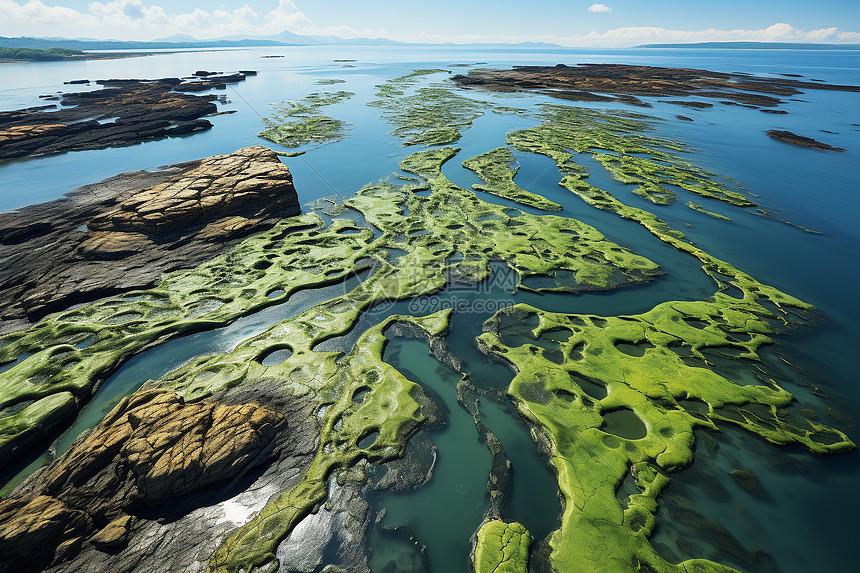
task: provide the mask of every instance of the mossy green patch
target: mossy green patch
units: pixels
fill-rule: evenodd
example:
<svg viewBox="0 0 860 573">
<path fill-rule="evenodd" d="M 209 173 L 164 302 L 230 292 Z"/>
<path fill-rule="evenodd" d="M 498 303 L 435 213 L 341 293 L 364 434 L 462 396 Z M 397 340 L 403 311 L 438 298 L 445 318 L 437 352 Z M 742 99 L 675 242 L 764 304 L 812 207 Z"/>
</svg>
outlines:
<svg viewBox="0 0 860 573">
<path fill-rule="evenodd" d="M 347 125 L 344 121 L 321 115 L 319 109 L 351 98 L 355 93 L 344 91 L 336 92 L 316 92 L 302 98 L 273 105 L 274 110 L 270 117 L 263 119 L 266 128 L 258 136 L 287 147 L 296 147 L 309 143 L 321 143 L 343 139 L 346 134 Z"/>
<path fill-rule="evenodd" d="M 492 520 L 483 524 L 478 531 L 474 557 L 474 573 L 528 573 L 529 548 L 533 538 L 526 528 L 517 522 L 507 523 L 500 520 Z"/>
<path fill-rule="evenodd" d="M 732 220 L 730 218 L 720 214 L 713 212 L 707 210 L 699 204 L 689 201 L 688 206 L 689 208 L 702 213 L 713 217 L 719 219 L 728 221 Z"/>
<path fill-rule="evenodd" d="M 463 166 L 475 172 L 486 184 L 474 184 L 473 188 L 505 198 L 535 208 L 550 211 L 561 210 L 562 206 L 539 195 L 521 188 L 514 181 L 518 168 L 511 165 L 515 163 L 513 155 L 507 147 L 500 147 L 489 152 L 464 161 Z"/>
<path fill-rule="evenodd" d="M 461 132 L 471 126 L 473 120 L 480 116 L 492 106 L 487 103 L 469 98 L 442 87 L 427 87 L 419 89 L 414 95 L 393 94 L 367 105 L 384 109 L 381 117 L 396 127 L 391 134 L 404 139 L 404 145 L 442 145 L 457 141 L 461 136 Z"/>
<path fill-rule="evenodd" d="M 592 205 L 638 222 L 663 241 L 698 258 L 719 289 L 709 300 L 665 302 L 642 314 L 617 317 L 552 313 L 520 304 L 491 318 L 479 340 L 488 353 L 513 365 L 517 373 L 508 390 L 520 412 L 546 437 L 565 507 L 560 528 L 550 537 L 551 561 L 554 571 L 598 571 L 645 570 L 658 572 L 731 571 L 728 567 L 700 559 L 671 564 L 658 555 L 648 541 L 655 525 L 656 499 L 669 480 L 664 473 L 692 463 L 695 428 L 717 429 L 717 424 L 730 423 L 757 434 L 775 444 L 799 444 L 816 453 L 838 452 L 856 447 L 843 432 L 807 419 L 787 409 L 794 397 L 770 379 L 759 385 L 742 385 L 728 378 L 712 363 L 711 352 L 723 352 L 740 360 L 759 361 L 758 348 L 771 342 L 775 324 L 788 324 L 788 309 L 805 310 L 811 306 L 759 281 L 694 246 L 648 211 L 631 207 L 570 174 L 561 183 Z M 506 331 L 520 327 L 530 316 L 539 319 L 530 336 L 537 340 L 547 333 L 570 332 L 569 338 L 555 336 L 558 346 L 551 360 L 546 349 L 530 344 L 506 345 Z M 636 417 L 645 434 L 632 437 L 614 426 L 610 417 L 621 411 Z M 630 496 L 624 508 L 616 497 L 617 488 L 629 473 L 635 480 L 641 493 Z M 726 293 L 730 288 L 741 294 L 735 297 Z"/>
<path fill-rule="evenodd" d="M 675 199 L 676 193 L 669 186 L 677 186 L 699 195 L 746 207 L 755 205 L 740 193 L 728 188 L 717 175 L 681 159 L 677 152 L 687 150 L 682 144 L 665 139 L 643 135 L 659 119 L 640 114 L 618 111 L 599 112 L 588 108 L 546 104 L 541 106 L 540 117 L 544 122 L 538 127 L 508 133 L 507 140 L 518 150 L 544 154 L 552 158 L 566 174 L 585 177 L 586 170 L 575 163 L 572 152 L 590 153 L 620 182 L 637 186 L 634 192 L 657 204 L 669 204 Z"/>
<path fill-rule="evenodd" d="M 10 453 L 20 454 L 17 450 L 32 442 L 44 437 L 51 427 L 69 418 L 73 418 L 77 411 L 77 406 L 75 398 L 71 392 L 63 391 L 43 397 L 26 406 L 16 413 L 0 418 L 0 446 L 8 457 L 12 457 Z"/>
<path fill-rule="evenodd" d="M 393 322 L 408 321 L 422 328 L 431 336 L 439 335 L 447 329 L 450 311 L 443 311 L 423 318 L 392 316 L 363 334 L 350 354 L 336 367 L 325 372 L 328 378 L 319 389 L 322 395 L 331 397 L 331 402 L 323 399 L 325 409 L 320 442 L 314 459 L 297 485 L 270 500 L 262 510 L 225 540 L 210 559 L 208 571 L 250 571 L 257 567 L 276 565 L 275 551 L 294 526 L 327 496 L 327 481 L 332 472 L 352 466 L 360 459 L 376 462 L 383 462 L 402 456 L 408 438 L 423 420 L 419 405 L 412 396 L 419 388 L 381 359 L 386 339 L 383 332 Z M 316 357 L 305 355 L 305 364 L 314 369 L 320 368 Z M 254 338 L 258 341 L 272 341 L 274 333 L 268 332 Z M 371 444 L 363 447 L 362 442 L 369 436 L 375 436 Z M 360 402 L 353 398 L 361 392 Z"/>
<path fill-rule="evenodd" d="M 504 260 L 519 276 L 518 288 L 529 289 L 522 281 L 530 276 L 549 276 L 563 270 L 573 274 L 571 285 L 536 290 L 560 290 L 570 292 L 609 289 L 623 283 L 647 281 L 659 272 L 657 265 L 610 242 L 594 228 L 575 220 L 548 215 L 536 216 L 481 201 L 474 194 L 451 183 L 441 172 L 441 165 L 459 151 L 453 148 L 441 148 L 413 154 L 400 164 L 403 170 L 420 176 L 426 183 L 417 182 L 415 187 L 429 186 L 433 191 L 428 198 L 386 185 L 371 186 L 362 190 L 346 204 L 365 213 L 369 223 L 384 230 L 401 220 L 401 212 L 390 207 L 400 201 L 410 212 L 404 229 L 410 237 L 409 245 L 424 247 L 415 253 L 417 260 L 407 255 L 399 260 L 406 264 L 440 265 L 449 257 L 459 253 L 463 259 L 451 265 L 451 273 L 479 280 L 488 276 L 490 259 Z M 415 236 L 418 230 L 427 234 Z"/>
</svg>

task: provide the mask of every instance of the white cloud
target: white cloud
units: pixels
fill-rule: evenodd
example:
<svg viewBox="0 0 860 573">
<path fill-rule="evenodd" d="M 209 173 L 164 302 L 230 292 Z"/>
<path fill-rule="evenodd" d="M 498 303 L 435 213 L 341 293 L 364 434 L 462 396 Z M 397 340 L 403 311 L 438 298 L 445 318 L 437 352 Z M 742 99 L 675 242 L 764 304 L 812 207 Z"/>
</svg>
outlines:
<svg viewBox="0 0 860 573">
<path fill-rule="evenodd" d="M 587 8 L 587 11 L 594 13 L 608 13 L 613 10 L 605 4 L 601 3 L 595 3 Z"/>
<path fill-rule="evenodd" d="M 272 10 L 260 15 L 246 4 L 234 10 L 212 9 L 206 10 L 198 8 L 190 12 L 172 13 L 168 2 L 164 2 L 165 8 L 139 0 L 114 0 L 103 2 L 92 2 L 82 11 L 62 6 L 49 6 L 38 0 L 19 1 L 0 0 L 0 35 L 69 36 L 86 36 L 144 40 L 180 33 L 188 34 L 201 38 L 240 35 L 252 36 L 277 34 L 287 29 L 299 33 L 317 33 L 319 29 L 301 12 L 291 0 L 279 0 Z M 344 27 L 344 33 L 353 30 Z"/>
<path fill-rule="evenodd" d="M 571 36 L 562 40 L 566 45 L 577 46 L 598 46 L 602 47 L 615 46 L 623 47 L 647 43 L 686 43 L 732 41 L 783 42 L 821 42 L 844 43 L 860 41 L 860 32 L 841 32 L 835 27 L 804 31 L 785 23 L 776 23 L 766 28 L 755 30 L 736 29 L 728 30 L 709 29 L 689 31 L 668 29 L 657 27 L 629 27 L 619 28 L 600 33 L 593 32 L 586 35 Z"/>
<path fill-rule="evenodd" d="M 310 21 L 292 0 L 272 1 L 271 10 L 257 12 L 246 4 L 235 10 L 214 9 L 172 13 L 168 1 L 162 0 L 164 7 L 141 0 L 112 0 L 90 3 L 86 10 L 79 11 L 63 6 L 48 6 L 40 0 L 0 0 L 0 35 L 61 36 L 82 36 L 145 40 L 181 33 L 201 38 L 272 35 L 288 30 L 293 33 L 350 38 L 361 37 L 386 37 L 407 42 L 451 42 L 462 43 L 485 42 L 547 42 L 574 47 L 625 47 L 648 43 L 686 43 L 716 41 L 811 42 L 844 43 L 860 42 L 860 33 L 841 31 L 835 27 L 812 30 L 802 30 L 781 22 L 758 30 L 736 29 L 674 30 L 658 27 L 624 27 L 602 32 L 569 35 L 533 34 L 479 34 L 453 36 L 435 32 L 417 32 L 413 30 L 357 30 L 349 26 L 335 25 L 319 26 Z"/>
<path fill-rule="evenodd" d="M 763 29 L 753 30 L 738 29 L 730 30 L 707 29 L 703 30 L 673 30 L 656 27 L 627 27 L 601 32 L 563 36 L 548 34 L 539 35 L 485 34 L 476 34 L 453 37 L 425 32 L 414 33 L 410 31 L 408 35 L 387 34 L 383 31 L 378 34 L 394 39 L 409 42 L 444 42 L 449 41 L 462 44 L 469 43 L 493 43 L 548 42 L 570 47 L 595 47 L 599 48 L 628 47 L 651 43 L 689 43 L 719 41 L 801 42 L 838 43 L 860 43 L 860 33 L 841 31 L 835 27 L 804 31 L 783 23 L 778 23 Z"/>
</svg>

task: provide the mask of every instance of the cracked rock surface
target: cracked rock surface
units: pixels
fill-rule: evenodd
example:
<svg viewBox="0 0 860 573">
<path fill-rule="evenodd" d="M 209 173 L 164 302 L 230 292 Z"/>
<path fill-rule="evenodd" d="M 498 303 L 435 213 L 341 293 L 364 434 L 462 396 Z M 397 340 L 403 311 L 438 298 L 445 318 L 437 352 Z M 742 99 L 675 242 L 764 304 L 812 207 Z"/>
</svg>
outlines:
<svg viewBox="0 0 860 573">
<path fill-rule="evenodd" d="M 173 391 L 153 390 L 138 393 L 124 400 L 87 436 L 80 439 L 54 463 L 25 482 L 0 504 L 0 571 L 36 570 L 71 559 L 84 548 L 92 546 L 103 552 L 116 553 L 128 544 L 135 522 L 160 513 L 159 508 L 173 502 L 185 502 L 190 495 L 209 486 L 241 479 L 246 472 L 268 460 L 279 432 L 285 428 L 284 416 L 272 408 L 255 404 L 187 403 Z"/>
<path fill-rule="evenodd" d="M 255 145 L 227 154 L 164 168 L 158 171 L 125 173 L 93 185 L 82 187 L 63 199 L 23 209 L 17 212 L 0 214 L 0 305 L 2 312 L 0 330 L 11 330 L 24 324 L 21 319 L 36 320 L 50 312 L 120 292 L 151 286 L 166 272 L 197 265 L 232 248 L 240 238 L 269 227 L 282 218 L 301 212 L 290 171 L 269 148 Z"/>
</svg>

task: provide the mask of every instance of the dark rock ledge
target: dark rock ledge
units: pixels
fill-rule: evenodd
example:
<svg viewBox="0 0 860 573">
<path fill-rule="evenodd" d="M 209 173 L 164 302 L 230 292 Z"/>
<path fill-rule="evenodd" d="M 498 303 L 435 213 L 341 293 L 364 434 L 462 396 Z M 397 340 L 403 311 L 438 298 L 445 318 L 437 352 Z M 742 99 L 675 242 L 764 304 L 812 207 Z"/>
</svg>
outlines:
<svg viewBox="0 0 860 573">
<path fill-rule="evenodd" d="M 195 92 L 224 87 L 228 84 L 241 81 L 255 72 L 242 72 L 233 74 L 186 78 L 168 78 L 156 80 L 102 80 L 95 83 L 104 87 L 93 91 L 65 94 L 61 96 L 62 108 L 50 105 L 0 113 L 0 160 L 79 150 L 89 150 L 130 145 L 150 140 L 208 130 L 213 125 L 203 117 L 217 112 L 216 94 L 194 95 L 184 92 Z"/>
<path fill-rule="evenodd" d="M 698 69 L 670 68 L 616 64 L 582 64 L 575 66 L 560 64 L 554 66 L 515 66 L 511 69 L 472 69 L 465 75 L 455 75 L 452 80 L 462 86 L 479 88 L 495 91 L 535 91 L 563 99 L 582 101 L 613 101 L 647 107 L 652 105 L 638 97 L 689 97 L 718 98 L 720 103 L 772 108 L 785 103 L 785 97 L 799 94 L 806 90 L 828 90 L 860 92 L 860 86 L 827 84 L 782 77 L 777 78 L 735 73 L 724 73 Z M 713 105 L 706 102 L 673 100 L 668 102 L 689 107 L 705 108 Z"/>
<path fill-rule="evenodd" d="M 18 212 L 0 213 L 0 332 L 16 329 L 49 313 L 106 296 L 155 285 L 163 273 L 200 264 L 233 247 L 242 237 L 268 228 L 282 218 L 301 212 L 290 172 L 271 149 L 255 145 L 229 154 L 166 167 L 154 172 L 142 171 L 122 174 L 96 184 L 79 188 L 63 199 L 22 209 Z"/>
<path fill-rule="evenodd" d="M 792 132 L 781 130 L 769 130 L 764 133 L 770 137 L 779 141 L 803 147 L 826 151 L 846 152 L 846 149 L 839 147 L 835 147 L 808 137 L 799 135 Z"/>
</svg>

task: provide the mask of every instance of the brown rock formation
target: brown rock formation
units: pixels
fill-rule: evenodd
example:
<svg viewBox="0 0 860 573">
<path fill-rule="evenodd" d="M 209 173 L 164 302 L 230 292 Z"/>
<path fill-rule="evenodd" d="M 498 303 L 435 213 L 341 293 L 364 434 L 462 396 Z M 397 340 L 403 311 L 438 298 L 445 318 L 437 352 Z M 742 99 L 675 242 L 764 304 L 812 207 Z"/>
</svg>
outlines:
<svg viewBox="0 0 860 573">
<path fill-rule="evenodd" d="M 66 198 L 0 215 L 0 318 L 7 323 L 24 318 L 35 320 L 53 311 L 127 290 L 152 286 L 164 272 L 195 266 L 231 248 L 240 238 L 269 227 L 281 218 L 297 214 L 300 210 L 290 171 L 271 150 L 259 145 L 193 162 L 168 167 L 156 172 L 126 173 L 75 191 Z"/>
<path fill-rule="evenodd" d="M 554 66 L 517 66 L 509 70 L 475 69 L 464 75 L 453 76 L 453 80 L 463 86 L 473 86 L 498 91 L 538 91 L 555 97 L 588 101 L 606 101 L 619 100 L 619 103 L 650 104 L 629 100 L 631 96 L 665 97 L 669 96 L 718 98 L 729 102 L 766 107 L 774 107 L 785 102 L 777 96 L 795 95 L 806 89 L 833 90 L 860 92 L 860 86 L 835 85 L 777 77 L 760 77 L 738 73 L 725 73 L 694 69 L 653 67 L 616 64 L 581 64 L 573 67 L 560 64 Z M 701 106 L 693 102 L 686 101 L 678 104 Z"/>
<path fill-rule="evenodd" d="M 73 557 L 87 544 L 102 550 L 122 548 L 128 540 L 135 515 L 152 511 L 169 502 L 216 483 L 237 479 L 245 472 L 267 460 L 278 432 L 284 426 L 284 417 L 270 408 L 253 404 L 229 405 L 210 403 L 187 404 L 173 391 L 154 390 L 137 393 L 123 400 L 86 438 L 80 439 L 54 463 L 17 488 L 10 497 L 0 502 L 0 571 L 37 570 Z"/>
<path fill-rule="evenodd" d="M 61 101 L 62 106 L 73 106 L 59 109 L 52 105 L 0 113 L 0 159 L 6 159 L 78 150 L 87 150 L 130 145 L 144 141 L 206 130 L 213 126 L 209 121 L 201 118 L 216 112 L 215 95 L 197 96 L 179 92 L 203 91 L 246 79 L 246 72 L 228 75 L 213 75 L 185 80 L 178 78 L 155 80 L 105 80 L 96 82 L 104 87 L 95 91 L 64 94 Z"/>
</svg>

